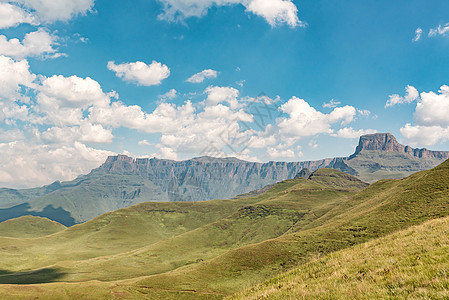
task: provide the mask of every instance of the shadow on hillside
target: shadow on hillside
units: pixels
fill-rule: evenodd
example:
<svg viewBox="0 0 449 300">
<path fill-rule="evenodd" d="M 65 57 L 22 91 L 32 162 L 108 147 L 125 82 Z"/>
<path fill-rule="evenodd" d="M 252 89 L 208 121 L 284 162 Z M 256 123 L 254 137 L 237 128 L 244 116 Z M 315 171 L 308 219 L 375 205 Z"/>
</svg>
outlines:
<svg viewBox="0 0 449 300">
<path fill-rule="evenodd" d="M 21 272 L 12 272 L 4 270 L 0 270 L 0 284 L 33 284 L 50 283 L 55 281 L 65 275 L 67 274 L 59 270 L 54 268 L 46 268 L 37 270 Z"/>
<path fill-rule="evenodd" d="M 25 203 L 8 208 L 4 209 L 0 209 L 0 222 L 2 222 L 9 219 L 16 218 L 27 215 L 45 217 L 60 223 L 68 227 L 74 225 L 75 221 L 69 212 L 65 210 L 60 207 L 56 208 L 51 205 L 46 206 L 42 211 L 32 211 L 29 203 Z"/>
</svg>

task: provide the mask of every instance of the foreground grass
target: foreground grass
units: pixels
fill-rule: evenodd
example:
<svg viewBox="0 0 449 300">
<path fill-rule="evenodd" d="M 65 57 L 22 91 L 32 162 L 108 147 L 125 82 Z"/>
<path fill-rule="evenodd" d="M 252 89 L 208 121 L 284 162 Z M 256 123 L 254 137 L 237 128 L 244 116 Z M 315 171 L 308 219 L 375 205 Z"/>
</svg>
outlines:
<svg viewBox="0 0 449 300">
<path fill-rule="evenodd" d="M 231 298 L 236 299 L 373 299 L 389 299 L 393 298 L 402 299 L 408 298 L 435 299 L 449 298 L 449 217 L 430 221 L 393 234 L 383 238 L 378 239 L 324 256 L 318 257 L 294 270 L 269 280 L 262 284 L 245 292 Z"/>
</svg>

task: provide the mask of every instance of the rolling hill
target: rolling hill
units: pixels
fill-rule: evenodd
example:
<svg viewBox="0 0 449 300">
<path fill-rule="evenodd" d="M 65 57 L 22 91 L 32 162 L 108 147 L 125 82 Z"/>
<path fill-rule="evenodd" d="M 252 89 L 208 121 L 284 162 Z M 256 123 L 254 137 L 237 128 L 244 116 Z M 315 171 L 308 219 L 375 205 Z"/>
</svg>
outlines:
<svg viewBox="0 0 449 300">
<path fill-rule="evenodd" d="M 327 298 L 331 295 L 340 299 L 403 299 L 407 298 L 422 299 L 449 299 L 449 280 L 447 272 L 449 268 L 449 258 L 447 254 L 449 250 L 449 218 L 445 217 L 427 222 L 366 243 L 336 252 L 325 256 L 313 258 L 310 262 L 284 274 L 271 279 L 264 283 L 243 293 L 234 296 L 233 299 L 287 299 L 293 296 L 298 299 L 312 298 L 317 299 Z"/>
<path fill-rule="evenodd" d="M 356 152 L 348 157 L 298 162 L 276 162 L 260 163 L 248 162 L 233 158 L 222 158 L 202 157 L 184 161 L 161 160 L 156 158 L 135 159 L 122 155 L 109 157 L 100 167 L 70 182 L 57 182 L 44 187 L 22 190 L 0 189 L 0 221 L 27 215 L 41 216 L 54 220 L 66 226 L 70 226 L 90 220 L 104 213 L 148 201 L 160 202 L 165 201 L 194 201 L 230 198 L 266 187 L 280 181 L 293 178 L 304 168 L 314 171 L 320 168 L 333 168 L 355 176 L 366 182 L 373 182 L 379 179 L 390 178 L 402 178 L 419 171 L 426 170 L 436 166 L 449 157 L 449 152 L 413 148 L 399 144 L 390 133 L 361 136 Z"/>
<path fill-rule="evenodd" d="M 219 299 L 242 291 L 275 276 L 314 261 L 318 257 L 375 240 L 433 219 L 449 216 L 449 160 L 433 169 L 417 173 L 400 180 L 382 180 L 369 186 L 354 177 L 336 170 L 326 169 L 317 170 L 308 178 L 293 179 L 280 182 L 263 194 L 231 200 L 192 202 L 145 203 L 108 213 L 83 224 L 77 225 L 51 235 L 34 239 L 0 238 L 1 268 L 4 274 L 0 276 L 0 294 L 24 297 L 37 292 L 42 299 L 70 297 L 138 298 L 161 299 Z"/>
<path fill-rule="evenodd" d="M 49 235 L 66 229 L 66 227 L 54 221 L 45 218 L 32 216 L 23 216 L 18 218 L 5 221 L 0 224 L 0 236 L 6 237 L 25 238 L 34 238 Z"/>
</svg>

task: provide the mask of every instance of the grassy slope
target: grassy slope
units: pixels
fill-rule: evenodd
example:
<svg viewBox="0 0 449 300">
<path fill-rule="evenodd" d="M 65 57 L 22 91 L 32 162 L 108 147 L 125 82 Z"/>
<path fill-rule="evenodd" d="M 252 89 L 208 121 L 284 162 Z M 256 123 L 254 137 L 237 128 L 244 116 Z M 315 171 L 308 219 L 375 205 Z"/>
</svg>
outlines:
<svg viewBox="0 0 449 300">
<path fill-rule="evenodd" d="M 435 169 L 415 174 L 405 179 L 400 180 L 382 181 L 367 188 L 354 197 L 318 219 L 300 228 L 296 228 L 296 232 L 256 244 L 245 246 L 228 252 L 211 260 L 172 272 L 148 277 L 138 282 L 136 292 L 146 293 L 150 296 L 154 293 L 154 289 L 165 289 L 165 297 L 179 297 L 178 291 L 189 289 L 197 292 L 182 294 L 193 298 L 213 292 L 223 295 L 238 291 L 245 286 L 250 286 L 279 272 L 285 271 L 306 261 L 317 254 L 328 253 L 352 246 L 431 219 L 449 215 L 449 160 Z"/>
<path fill-rule="evenodd" d="M 128 278 L 140 275 L 148 275 L 173 269 L 183 266 L 198 263 L 221 254 L 230 249 L 281 235 L 295 225 L 300 218 L 303 222 L 310 222 L 315 216 L 311 217 L 311 210 L 323 211 L 331 209 L 335 203 L 349 198 L 358 187 L 366 185 L 356 181 L 348 180 L 338 191 L 310 180 L 301 179 L 282 182 L 263 195 L 236 200 L 214 201 L 191 203 L 147 203 L 105 215 L 85 224 L 72 227 L 48 240 L 40 239 L 38 243 L 27 244 L 23 241 L 3 239 L 0 243 L 11 242 L 8 247 L 3 247 L 3 258 L 0 267 L 11 272 L 48 266 L 54 269 L 48 271 L 53 280 L 66 280 L 113 279 Z M 152 244 L 140 238 L 138 242 L 150 244 L 142 248 L 128 252 L 99 257 L 99 253 L 92 251 L 84 253 L 78 251 L 88 251 L 100 244 L 117 251 L 115 242 L 100 239 L 95 234 L 94 228 L 111 214 L 116 221 L 121 221 L 120 226 L 107 226 L 112 229 L 127 227 L 134 229 L 141 224 L 133 224 L 119 213 L 130 215 L 128 211 L 135 209 L 140 215 L 145 205 L 152 207 L 156 205 L 171 207 L 175 205 L 184 206 L 186 213 L 201 205 L 210 205 L 207 211 L 223 210 L 223 206 L 229 206 L 228 216 L 215 222 L 209 220 L 209 224 L 187 232 Z M 203 211 L 196 218 L 189 216 L 188 220 L 203 219 L 207 212 Z M 72 234 L 75 228 L 84 232 L 79 236 Z M 127 236 L 126 232 L 118 232 L 117 237 L 123 238 Z M 100 237 L 110 237 L 110 232 L 105 231 Z M 8 283 L 16 274 L 7 274 Z M 127 244 L 130 250 L 130 240 L 120 244 Z M 91 244 L 79 242 L 88 239 Z M 68 272 L 59 277 L 58 273 Z M 39 270 L 29 275 L 34 276 Z M 14 248 L 16 253 L 10 252 Z"/>
<path fill-rule="evenodd" d="M 0 236 L 6 237 L 23 238 L 33 238 L 40 237 L 52 234 L 66 229 L 66 227 L 54 221 L 44 218 L 33 216 L 25 216 L 14 219 L 11 219 L 0 223 Z"/>
<path fill-rule="evenodd" d="M 17 239 L 0 237 L 0 257 L 0 269 L 12 271 L 21 271 L 44 267 L 59 262 L 81 260 L 129 251 L 184 233 L 227 216 L 239 208 L 251 202 L 251 200 L 219 200 L 190 203 L 181 202 L 163 203 L 145 203 L 106 214 L 88 222 L 70 227 L 65 230 L 52 235 L 35 239 Z"/>
<path fill-rule="evenodd" d="M 200 260 L 187 260 L 187 264 L 171 271 L 126 281 L 117 281 L 111 287 L 111 283 L 91 282 L 89 284 L 96 286 L 99 294 L 107 291 L 108 297 L 113 297 L 112 293 L 118 293 L 123 296 L 157 298 L 219 298 L 237 292 L 304 263 L 319 254 L 328 253 L 355 245 L 434 218 L 449 215 L 449 161 L 435 169 L 415 174 L 406 179 L 381 181 L 365 189 L 353 197 L 348 190 L 344 191 L 340 183 L 334 181 L 336 177 L 328 176 L 340 188 L 332 189 L 311 180 L 286 181 L 260 196 L 246 200 L 261 200 L 246 206 L 282 209 L 301 210 L 297 205 L 302 205 L 305 213 L 293 226 L 288 226 L 286 233 L 274 238 L 259 242 L 255 239 L 247 239 L 236 248 L 228 248 L 222 255 L 213 246 L 215 236 L 219 231 L 206 231 L 192 239 L 185 238 L 196 232 L 202 232 L 209 224 L 174 238 L 174 245 L 184 245 L 185 254 L 196 248 L 195 242 L 202 245 L 196 250 L 199 254 L 204 246 L 209 247 L 205 254 L 214 252 L 210 259 Z M 169 256 L 182 261 L 181 251 L 170 256 L 170 252 L 173 248 L 168 248 L 166 256 L 159 252 L 153 252 L 158 244 L 168 242 L 165 240 L 134 251 L 89 261 L 93 265 L 98 262 L 97 268 L 89 271 L 94 272 L 101 268 L 115 272 L 121 270 L 124 275 L 129 269 L 132 273 L 147 268 L 150 273 L 160 257 L 159 266 L 163 266 L 165 258 Z M 223 234 L 236 233 L 237 241 L 242 240 L 241 230 L 259 216 L 260 221 L 271 215 L 260 214 L 261 210 L 256 209 L 247 216 L 249 221 L 234 228 L 223 228 Z M 38 286 L 48 299 L 56 291 L 63 289 L 79 292 L 79 284 L 71 284 L 55 283 Z M 256 237 L 270 232 L 273 222 L 263 223 Z M 78 264 L 70 267 L 74 273 L 85 270 L 83 265 L 77 270 Z M 16 288 L 9 286 L 2 286 L 0 293 Z M 97 275 L 93 273 L 83 279 Z M 222 224 L 223 220 L 218 220 L 217 224 Z M 233 220 L 232 225 L 241 218 Z M 219 236 L 219 240 L 223 240 L 223 236 Z M 92 293 L 91 289 L 85 292 Z"/>
<path fill-rule="evenodd" d="M 323 257 L 318 257 L 296 269 L 269 280 L 263 284 L 235 296 L 236 299 L 286 299 L 293 296 L 298 299 L 314 298 L 319 299 L 337 298 L 342 299 L 374 299 L 401 298 L 438 299 L 449 298 L 449 232 L 449 218 L 445 217 L 427 222 L 393 234 L 388 236 L 327 255 Z"/>
<path fill-rule="evenodd" d="M 123 253 L 113 256 L 93 259 L 82 262 L 76 262 L 76 265 L 63 265 L 71 269 L 71 274 L 64 280 L 86 280 L 90 279 L 113 280 L 163 273 L 180 267 L 199 263 L 245 245 L 256 243 L 282 235 L 295 226 L 299 222 L 307 223 L 317 217 L 309 212 L 313 210 L 321 210 L 326 211 L 332 208 L 332 204 L 348 199 L 348 195 L 356 188 L 365 185 L 359 181 L 346 181 L 347 189 L 335 190 L 310 180 L 301 180 L 290 180 L 282 182 L 265 194 L 251 199 L 256 203 L 241 208 L 229 216 L 218 221 L 201 227 L 197 229 L 130 252 Z M 342 173 L 332 169 L 332 173 Z M 91 274 L 96 274 L 93 278 Z"/>
</svg>

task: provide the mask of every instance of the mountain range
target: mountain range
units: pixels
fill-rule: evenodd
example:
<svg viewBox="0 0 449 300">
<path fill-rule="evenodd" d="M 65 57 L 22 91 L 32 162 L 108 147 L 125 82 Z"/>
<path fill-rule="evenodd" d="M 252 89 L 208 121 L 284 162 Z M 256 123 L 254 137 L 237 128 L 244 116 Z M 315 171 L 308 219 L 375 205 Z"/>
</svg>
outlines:
<svg viewBox="0 0 449 300">
<path fill-rule="evenodd" d="M 27 215 L 46 217 L 68 226 L 87 221 L 103 213 L 149 201 L 159 202 L 166 201 L 197 201 L 215 199 L 226 199 L 258 190 L 262 192 L 264 188 L 282 180 L 293 178 L 304 169 L 312 171 L 322 168 L 333 168 L 355 176 L 366 182 L 372 182 L 385 178 L 402 178 L 414 173 L 434 167 L 449 157 L 449 151 L 433 151 L 425 149 L 415 149 L 399 144 L 391 133 L 378 133 L 360 137 L 359 143 L 354 153 L 347 157 L 329 158 L 315 161 L 258 163 L 245 161 L 234 158 L 225 158 L 201 157 L 183 161 L 177 161 L 153 158 L 133 158 L 123 155 L 111 156 L 98 168 L 69 182 L 55 182 L 47 186 L 20 190 L 4 188 L 0 190 L 0 221 Z"/>
<path fill-rule="evenodd" d="M 435 168 L 416 173 L 400 180 L 380 180 L 370 185 L 353 176 L 334 169 L 324 168 L 315 171 L 305 178 L 289 179 L 277 183 L 262 194 L 237 199 L 190 202 L 147 202 L 104 214 L 87 222 L 66 228 L 52 221 L 37 217 L 24 217 L 0 223 L 0 299 L 222 299 L 230 296 L 239 299 L 290 299 L 296 291 L 301 298 L 339 298 L 348 299 L 387 298 L 445 299 L 449 295 L 447 270 L 449 266 L 447 228 L 449 213 L 449 159 Z"/>
</svg>

